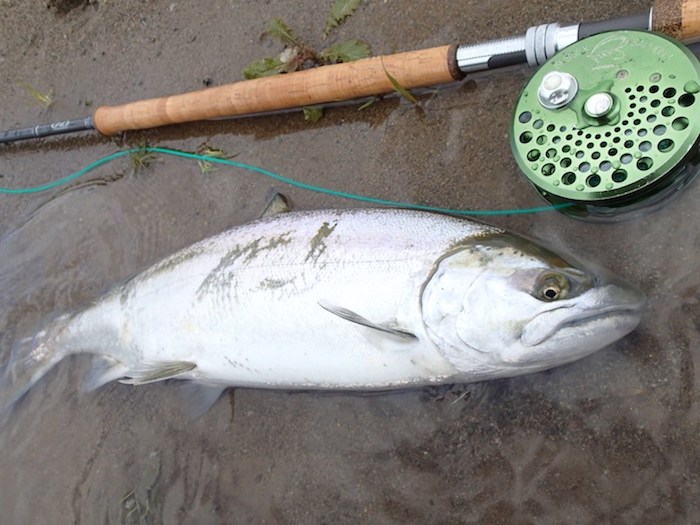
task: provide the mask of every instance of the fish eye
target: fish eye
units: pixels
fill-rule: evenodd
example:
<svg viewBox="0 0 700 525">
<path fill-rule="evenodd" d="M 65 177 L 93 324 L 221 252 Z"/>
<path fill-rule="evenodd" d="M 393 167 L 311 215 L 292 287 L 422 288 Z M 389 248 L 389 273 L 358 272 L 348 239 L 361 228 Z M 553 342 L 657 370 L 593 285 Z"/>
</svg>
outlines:
<svg viewBox="0 0 700 525">
<path fill-rule="evenodd" d="M 568 279 L 565 275 L 552 273 L 548 273 L 541 276 L 537 287 L 538 292 L 537 295 L 540 299 L 550 302 L 562 299 L 566 297 L 570 288 L 570 283 Z"/>
<path fill-rule="evenodd" d="M 544 289 L 542 294 L 545 299 L 550 300 L 555 300 L 559 297 L 560 293 L 560 291 L 559 287 L 555 286 L 549 286 Z"/>
</svg>

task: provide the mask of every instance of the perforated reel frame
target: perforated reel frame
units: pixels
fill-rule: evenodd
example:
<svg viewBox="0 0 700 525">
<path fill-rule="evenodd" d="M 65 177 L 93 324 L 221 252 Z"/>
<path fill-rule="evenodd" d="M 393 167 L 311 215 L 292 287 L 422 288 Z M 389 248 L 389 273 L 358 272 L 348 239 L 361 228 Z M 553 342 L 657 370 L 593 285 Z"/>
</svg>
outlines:
<svg viewBox="0 0 700 525">
<path fill-rule="evenodd" d="M 697 59 L 685 46 L 665 36 L 643 31 L 616 31 L 592 36 L 565 48 L 539 69 L 524 89 L 515 108 L 511 137 L 512 148 L 520 169 L 546 200 L 553 204 L 571 204 L 562 210 L 574 216 L 593 218 L 610 218 L 629 211 L 652 206 L 669 195 L 687 183 L 697 173 L 698 141 L 700 134 L 700 66 Z M 553 72 L 573 77 L 577 86 L 575 94 L 563 107 L 548 110 L 541 101 L 545 76 Z M 608 97 L 612 104 L 602 117 L 585 105 L 593 95 Z"/>
</svg>

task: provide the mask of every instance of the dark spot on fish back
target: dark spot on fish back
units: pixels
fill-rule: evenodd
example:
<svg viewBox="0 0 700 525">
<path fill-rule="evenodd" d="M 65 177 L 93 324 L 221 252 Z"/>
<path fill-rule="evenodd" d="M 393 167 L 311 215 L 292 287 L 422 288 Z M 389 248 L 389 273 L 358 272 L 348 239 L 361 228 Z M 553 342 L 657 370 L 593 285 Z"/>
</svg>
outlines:
<svg viewBox="0 0 700 525">
<path fill-rule="evenodd" d="M 305 259 L 305 263 L 311 261 L 316 264 L 323 253 L 324 253 L 327 247 L 325 240 L 330 236 L 337 226 L 337 222 L 334 222 L 332 226 L 330 226 L 329 222 L 323 222 L 323 224 L 319 229 L 314 237 L 310 240 L 310 249 Z"/>
<path fill-rule="evenodd" d="M 234 272 L 229 268 L 237 261 L 242 258 L 243 264 L 248 264 L 255 260 L 259 255 L 270 251 L 280 246 L 291 243 L 291 232 L 286 232 L 266 240 L 262 237 L 256 239 L 243 246 L 237 245 L 227 252 L 220 260 L 218 264 L 207 276 L 202 282 L 197 292 L 200 297 L 213 287 L 219 286 L 229 282 Z"/>
</svg>

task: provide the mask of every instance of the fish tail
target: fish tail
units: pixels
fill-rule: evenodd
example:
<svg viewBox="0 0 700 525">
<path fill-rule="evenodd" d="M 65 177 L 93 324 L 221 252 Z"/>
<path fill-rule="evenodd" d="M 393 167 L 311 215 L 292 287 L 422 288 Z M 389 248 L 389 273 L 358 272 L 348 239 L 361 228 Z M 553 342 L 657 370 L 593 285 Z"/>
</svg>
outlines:
<svg viewBox="0 0 700 525">
<path fill-rule="evenodd" d="M 58 343 L 59 338 L 71 317 L 67 315 L 56 319 L 45 328 L 34 335 L 20 340 L 14 343 L 10 356 L 0 379 L 0 413 L 6 412 L 17 401 L 25 394 L 52 368 L 71 352 L 65 346 Z"/>
</svg>

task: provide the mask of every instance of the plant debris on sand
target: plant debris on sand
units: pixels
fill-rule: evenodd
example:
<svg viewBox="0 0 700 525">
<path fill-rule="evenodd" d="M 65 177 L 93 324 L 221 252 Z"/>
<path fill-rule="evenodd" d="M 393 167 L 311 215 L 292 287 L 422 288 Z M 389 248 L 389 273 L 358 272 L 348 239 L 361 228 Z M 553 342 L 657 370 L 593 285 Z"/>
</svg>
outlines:
<svg viewBox="0 0 700 525">
<path fill-rule="evenodd" d="M 354 39 L 335 43 L 319 51 L 309 45 L 297 36 L 291 27 L 279 18 L 275 18 L 269 24 L 266 34 L 280 41 L 286 48 L 276 57 L 267 57 L 253 62 L 244 68 L 243 73 L 245 78 L 252 79 L 311 68 L 329 64 L 347 62 L 369 57 L 371 53 L 369 45 L 361 40 Z M 336 0 L 332 8 L 323 33 L 324 37 L 328 36 L 333 28 L 339 25 L 359 7 L 361 0 Z"/>
</svg>

